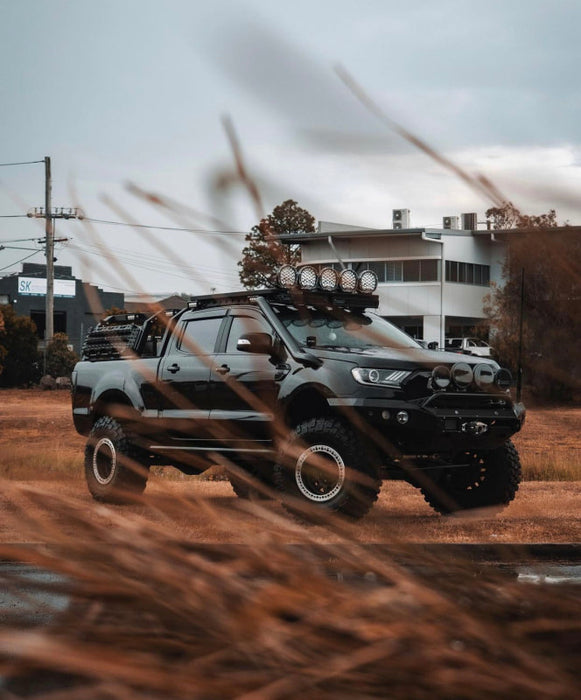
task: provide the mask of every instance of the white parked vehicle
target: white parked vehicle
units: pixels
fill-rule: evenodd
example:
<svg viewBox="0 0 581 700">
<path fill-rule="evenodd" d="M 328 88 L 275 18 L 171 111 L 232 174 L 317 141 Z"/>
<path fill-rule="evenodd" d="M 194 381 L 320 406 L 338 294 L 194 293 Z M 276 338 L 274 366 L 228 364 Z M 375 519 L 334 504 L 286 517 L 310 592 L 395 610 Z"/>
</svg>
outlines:
<svg viewBox="0 0 581 700">
<path fill-rule="evenodd" d="M 445 349 L 448 351 L 483 357 L 495 357 L 495 350 L 486 342 L 477 338 L 446 338 Z"/>
</svg>

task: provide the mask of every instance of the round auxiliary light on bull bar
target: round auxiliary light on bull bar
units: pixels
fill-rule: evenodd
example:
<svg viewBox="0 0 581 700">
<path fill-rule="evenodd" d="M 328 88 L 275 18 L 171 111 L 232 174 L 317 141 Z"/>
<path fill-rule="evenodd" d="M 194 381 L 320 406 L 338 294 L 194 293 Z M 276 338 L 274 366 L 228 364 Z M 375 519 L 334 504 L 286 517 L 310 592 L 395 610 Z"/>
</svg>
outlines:
<svg viewBox="0 0 581 700">
<path fill-rule="evenodd" d="M 449 368 L 443 365 L 439 365 L 433 369 L 432 374 L 432 381 L 435 386 L 440 389 L 446 389 L 450 385 L 451 381 L 451 376 Z"/>
<path fill-rule="evenodd" d="M 362 294 L 372 294 L 377 288 L 377 276 L 373 270 L 364 270 L 361 272 L 357 281 L 357 286 L 359 290 Z"/>
<path fill-rule="evenodd" d="M 497 387 L 505 391 L 509 391 L 512 385 L 512 376 L 509 370 L 505 368 L 501 368 L 496 372 L 495 379 L 495 383 Z"/>
<path fill-rule="evenodd" d="M 339 284 L 341 291 L 348 293 L 352 293 L 356 291 L 357 287 L 357 275 L 353 269 L 348 268 L 343 270 L 340 274 L 339 279 Z"/>
<path fill-rule="evenodd" d="M 310 291 L 316 289 L 318 281 L 317 271 L 314 267 L 310 266 L 305 266 L 300 269 L 298 273 L 298 283 L 300 288 L 304 290 Z"/>
<path fill-rule="evenodd" d="M 472 368 L 468 363 L 460 362 L 453 365 L 451 372 L 452 378 L 457 387 L 461 389 L 467 389 L 472 383 L 474 376 Z"/>
<path fill-rule="evenodd" d="M 295 268 L 291 265 L 286 265 L 282 266 L 278 271 L 276 277 L 277 283 L 280 287 L 288 289 L 293 287 L 296 285 L 297 277 L 297 273 Z"/>
<path fill-rule="evenodd" d="M 485 364 L 478 364 L 474 370 L 474 381 L 481 391 L 487 391 L 491 389 L 495 378 L 495 371 L 493 366 Z"/>
<path fill-rule="evenodd" d="M 338 274 L 336 270 L 329 267 L 324 267 L 321 271 L 319 275 L 319 285 L 322 290 L 331 292 L 336 290 L 338 283 Z"/>
</svg>

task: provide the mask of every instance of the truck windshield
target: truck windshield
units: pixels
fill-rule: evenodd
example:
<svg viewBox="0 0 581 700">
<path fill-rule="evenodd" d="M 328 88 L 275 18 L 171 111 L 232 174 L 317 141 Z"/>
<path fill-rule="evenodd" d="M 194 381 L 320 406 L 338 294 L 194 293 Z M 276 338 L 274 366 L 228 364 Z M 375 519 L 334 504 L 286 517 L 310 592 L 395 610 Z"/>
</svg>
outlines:
<svg viewBox="0 0 581 700">
<path fill-rule="evenodd" d="M 344 311 L 335 311 L 331 314 L 323 311 L 301 309 L 294 311 L 281 311 L 279 317 L 290 333 L 301 346 L 346 350 L 380 347 L 399 348 L 416 348 L 420 347 L 412 338 L 388 322 L 375 314 Z"/>
</svg>

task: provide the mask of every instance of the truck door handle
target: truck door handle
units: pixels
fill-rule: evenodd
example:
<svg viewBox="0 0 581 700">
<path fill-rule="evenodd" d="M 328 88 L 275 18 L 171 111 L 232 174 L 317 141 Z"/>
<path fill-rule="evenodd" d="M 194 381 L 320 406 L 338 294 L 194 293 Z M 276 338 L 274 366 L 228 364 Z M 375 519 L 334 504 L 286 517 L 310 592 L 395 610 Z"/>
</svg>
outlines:
<svg viewBox="0 0 581 700">
<path fill-rule="evenodd" d="M 218 374 L 223 375 L 228 374 L 226 373 L 230 372 L 230 367 L 226 364 L 224 364 L 219 367 L 216 367 L 215 370 Z"/>
<path fill-rule="evenodd" d="M 174 374 L 180 370 L 180 366 L 176 363 L 175 363 L 170 366 L 166 368 L 169 372 Z"/>
</svg>

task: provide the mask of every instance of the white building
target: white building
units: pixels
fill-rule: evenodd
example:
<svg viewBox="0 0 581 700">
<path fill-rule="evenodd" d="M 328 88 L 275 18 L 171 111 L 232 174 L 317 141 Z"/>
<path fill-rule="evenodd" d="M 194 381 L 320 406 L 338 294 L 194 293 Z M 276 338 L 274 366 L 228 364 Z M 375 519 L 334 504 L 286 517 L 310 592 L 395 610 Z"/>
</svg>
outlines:
<svg viewBox="0 0 581 700">
<path fill-rule="evenodd" d="M 391 229 L 371 229 L 320 221 L 317 233 L 284 235 L 280 238 L 286 243 L 301 242 L 302 262 L 319 266 L 332 265 L 338 269 L 344 265 L 360 271 L 367 268 L 373 269 L 378 275 L 379 313 L 414 337 L 428 341 L 437 341 L 443 348 L 445 337 L 464 336 L 475 324 L 484 319 L 483 302 L 492 282 L 502 283 L 502 268 L 506 253 L 506 244 L 496 238 L 493 230 L 476 230 L 476 215 L 462 215 L 462 223 L 471 229 L 449 228 L 459 226 L 459 217 L 445 217 L 443 229 L 423 228 L 409 228 L 409 210 L 395 210 Z"/>
</svg>

